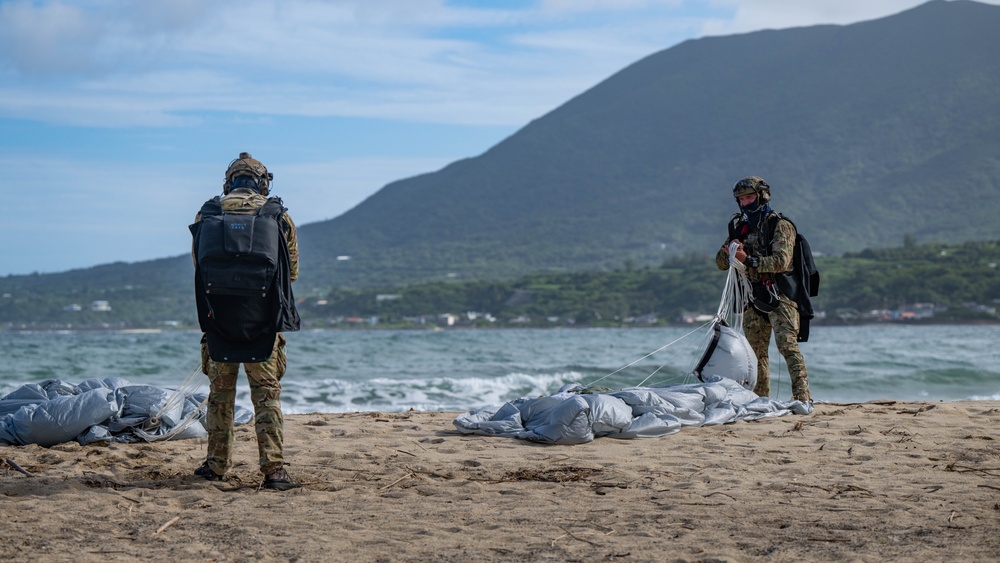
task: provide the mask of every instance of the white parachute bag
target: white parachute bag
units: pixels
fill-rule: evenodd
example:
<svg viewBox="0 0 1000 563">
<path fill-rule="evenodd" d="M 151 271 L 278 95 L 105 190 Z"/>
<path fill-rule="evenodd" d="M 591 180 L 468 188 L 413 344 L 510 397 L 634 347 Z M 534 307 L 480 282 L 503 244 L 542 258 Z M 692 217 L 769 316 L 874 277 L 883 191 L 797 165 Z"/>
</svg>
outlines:
<svg viewBox="0 0 1000 563">
<path fill-rule="evenodd" d="M 748 390 L 753 390 L 757 379 L 757 358 L 743 332 L 743 314 L 748 306 L 751 295 L 751 287 L 746 275 L 745 266 L 735 259 L 736 242 L 732 242 L 729 247 L 730 265 L 726 283 L 717 313 L 707 332 L 703 351 L 697 364 L 692 372 L 702 382 L 713 376 L 732 379 Z"/>
</svg>

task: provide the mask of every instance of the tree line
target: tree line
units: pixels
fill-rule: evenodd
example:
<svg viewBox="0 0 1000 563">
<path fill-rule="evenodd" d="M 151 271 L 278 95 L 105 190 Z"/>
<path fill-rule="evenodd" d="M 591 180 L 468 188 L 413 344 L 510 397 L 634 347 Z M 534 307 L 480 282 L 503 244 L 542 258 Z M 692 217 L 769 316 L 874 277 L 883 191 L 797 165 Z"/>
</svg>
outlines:
<svg viewBox="0 0 1000 563">
<path fill-rule="evenodd" d="M 320 288 L 298 297 L 300 313 L 305 327 L 323 327 L 356 324 L 368 327 L 376 318 L 379 326 L 442 325 L 441 314 L 455 314 L 462 324 L 558 326 L 617 326 L 629 324 L 674 324 L 694 314 L 713 314 L 717 308 L 725 278 L 710 255 L 688 254 L 669 259 L 658 267 L 637 268 L 627 262 L 617 271 L 532 274 L 508 280 L 484 281 L 450 281 L 366 289 Z M 900 248 L 866 250 L 837 257 L 817 257 L 822 279 L 814 307 L 834 320 L 837 312 L 895 308 L 903 304 L 929 303 L 948 308 L 947 320 L 997 319 L 990 311 L 1000 303 L 1000 241 L 918 245 L 909 240 Z M 197 322 L 190 281 L 151 280 L 146 284 L 123 286 L 80 286 L 71 290 L 37 289 L 23 277 L 17 285 L 0 285 L 0 329 L 87 329 L 196 328 Z M 94 310 L 94 301 L 107 301 L 111 310 Z"/>
</svg>

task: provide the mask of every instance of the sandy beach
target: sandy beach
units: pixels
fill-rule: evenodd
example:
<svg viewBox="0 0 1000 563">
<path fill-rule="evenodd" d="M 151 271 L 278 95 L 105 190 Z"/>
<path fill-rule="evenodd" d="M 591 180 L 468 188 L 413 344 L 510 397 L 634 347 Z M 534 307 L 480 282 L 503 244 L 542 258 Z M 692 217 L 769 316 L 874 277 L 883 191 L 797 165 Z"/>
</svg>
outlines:
<svg viewBox="0 0 1000 563">
<path fill-rule="evenodd" d="M 223 483 L 211 483 L 191 474 L 204 457 L 205 440 L 81 447 L 74 442 L 51 447 L 0 447 L 0 513 L 6 528 L 0 538 L 0 553 L 18 560 L 41 561 L 485 561 L 753 561 L 993 561 L 1000 558 L 1000 401 L 925 403 L 882 401 L 859 404 L 817 404 L 814 413 L 708 427 L 690 427 L 670 436 L 640 440 L 599 439 L 584 445 L 552 446 L 505 438 L 461 435 L 451 423 L 458 413 L 424 412 L 291 415 L 286 417 L 286 453 L 290 472 L 303 486 L 287 493 L 260 489 L 252 427 L 237 427 L 236 468 Z"/>
</svg>

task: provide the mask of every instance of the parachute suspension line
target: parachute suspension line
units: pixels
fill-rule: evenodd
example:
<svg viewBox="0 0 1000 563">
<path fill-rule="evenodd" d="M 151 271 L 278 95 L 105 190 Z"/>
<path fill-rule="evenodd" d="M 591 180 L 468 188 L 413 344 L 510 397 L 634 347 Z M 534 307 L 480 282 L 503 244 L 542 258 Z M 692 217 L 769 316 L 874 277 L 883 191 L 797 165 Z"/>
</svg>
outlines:
<svg viewBox="0 0 1000 563">
<path fill-rule="evenodd" d="M 652 356 L 681 341 L 698 331 L 708 326 L 713 321 L 710 321 L 696 328 L 684 335 L 667 344 L 666 344 L 655 350 L 604 376 L 592 381 L 588 385 L 593 385 L 609 377 L 613 376 L 626 369 Z"/>
<path fill-rule="evenodd" d="M 664 363 L 657 368 L 638 384 L 637 387 L 641 387 L 652 377 L 667 365 Z"/>
<path fill-rule="evenodd" d="M 729 245 L 730 266 L 717 313 L 713 319 L 695 329 L 692 333 L 720 322 L 724 322 L 741 334 L 743 333 L 743 314 L 749 304 L 751 289 L 750 283 L 746 275 L 746 266 L 735 259 L 735 253 L 738 243 L 734 241 Z M 649 379 L 663 368 L 665 364 L 655 370 L 638 385 L 643 386 Z M 693 366 L 685 377 L 691 376 L 695 371 Z M 708 332 L 712 332 L 710 327 Z M 686 338 L 689 334 L 681 338 Z"/>
<path fill-rule="evenodd" d="M 673 354 L 662 364 L 654 370 L 644 379 L 636 387 L 642 387 L 655 375 L 660 371 L 666 367 L 669 360 L 677 357 L 677 354 Z M 690 371 L 689 373 L 679 376 L 668 377 L 665 379 L 649 385 L 651 386 L 656 386 L 680 378 L 686 383 L 692 375 Z M 708 326 L 712 321 L 709 322 L 697 328 L 683 338 Z"/>
<path fill-rule="evenodd" d="M 735 253 L 739 243 L 733 240 L 729 246 L 730 265 L 725 286 L 718 310 L 714 318 L 671 342 L 635 360 L 608 374 L 590 382 L 587 386 L 591 386 L 624 370 L 652 356 L 702 330 L 710 327 L 719 322 L 724 322 L 736 331 L 743 335 L 743 318 L 744 312 L 749 305 L 751 296 L 751 286 L 746 274 L 746 266 L 735 259 Z M 640 382 L 638 386 L 642 386 L 654 375 L 664 368 L 667 364 L 662 364 Z M 693 368 L 688 375 L 694 372 Z"/>
<path fill-rule="evenodd" d="M 735 259 L 735 253 L 738 243 L 734 241 L 729 246 L 730 265 L 724 290 L 716 316 L 716 320 L 725 322 L 732 328 L 742 334 L 743 330 L 743 320 L 744 312 L 749 304 L 752 290 L 746 274 L 746 266 Z"/>
<path fill-rule="evenodd" d="M 783 362 L 787 369 L 787 362 L 784 357 L 784 356 L 779 349 L 777 367 L 777 372 L 776 377 L 772 379 L 775 383 L 775 396 L 780 398 L 781 380 L 781 366 Z M 789 382 L 791 387 L 790 372 L 789 372 Z"/>
<path fill-rule="evenodd" d="M 676 353 L 670 356 L 658 367 L 654 370 L 640 382 L 635 386 L 640 387 L 645 386 L 651 378 L 666 367 L 670 360 L 675 358 L 679 355 Z M 712 319 L 672 342 L 666 346 L 671 346 L 708 327 L 716 321 Z M 669 376 L 665 379 L 650 385 L 654 386 L 666 383 L 673 380 L 680 379 L 686 383 L 693 374 L 693 369 L 680 376 Z"/>
<path fill-rule="evenodd" d="M 195 392 L 202 383 L 200 376 L 202 366 L 200 360 L 178 387 L 171 394 L 154 416 L 149 419 L 148 428 L 154 429 L 158 426 L 163 413 L 186 401 L 187 396 Z M 187 416 L 180 421 L 169 431 L 161 435 L 152 434 L 142 429 L 135 429 L 136 434 L 148 442 L 168 440 L 180 433 L 197 420 L 208 399 L 207 397 Z"/>
</svg>

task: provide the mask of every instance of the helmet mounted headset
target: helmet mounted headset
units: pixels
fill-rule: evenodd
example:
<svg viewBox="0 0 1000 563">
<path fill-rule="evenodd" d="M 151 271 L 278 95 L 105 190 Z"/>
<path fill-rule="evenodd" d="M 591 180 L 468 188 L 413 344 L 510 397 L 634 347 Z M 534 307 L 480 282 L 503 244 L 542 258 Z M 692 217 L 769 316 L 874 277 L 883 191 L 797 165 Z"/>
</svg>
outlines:
<svg viewBox="0 0 1000 563">
<path fill-rule="evenodd" d="M 227 169 L 223 186 L 223 193 L 228 194 L 234 189 L 244 188 L 252 190 L 265 196 L 269 195 L 269 189 L 273 176 L 260 161 L 255 159 L 247 152 L 241 152 L 238 157 L 231 162 Z"/>
<path fill-rule="evenodd" d="M 770 201 L 770 186 L 760 177 L 753 176 L 742 179 L 733 186 L 733 196 L 741 210 L 745 213 L 752 213 Z M 756 200 L 747 207 L 740 205 L 740 198 L 749 195 L 756 195 Z"/>
</svg>

